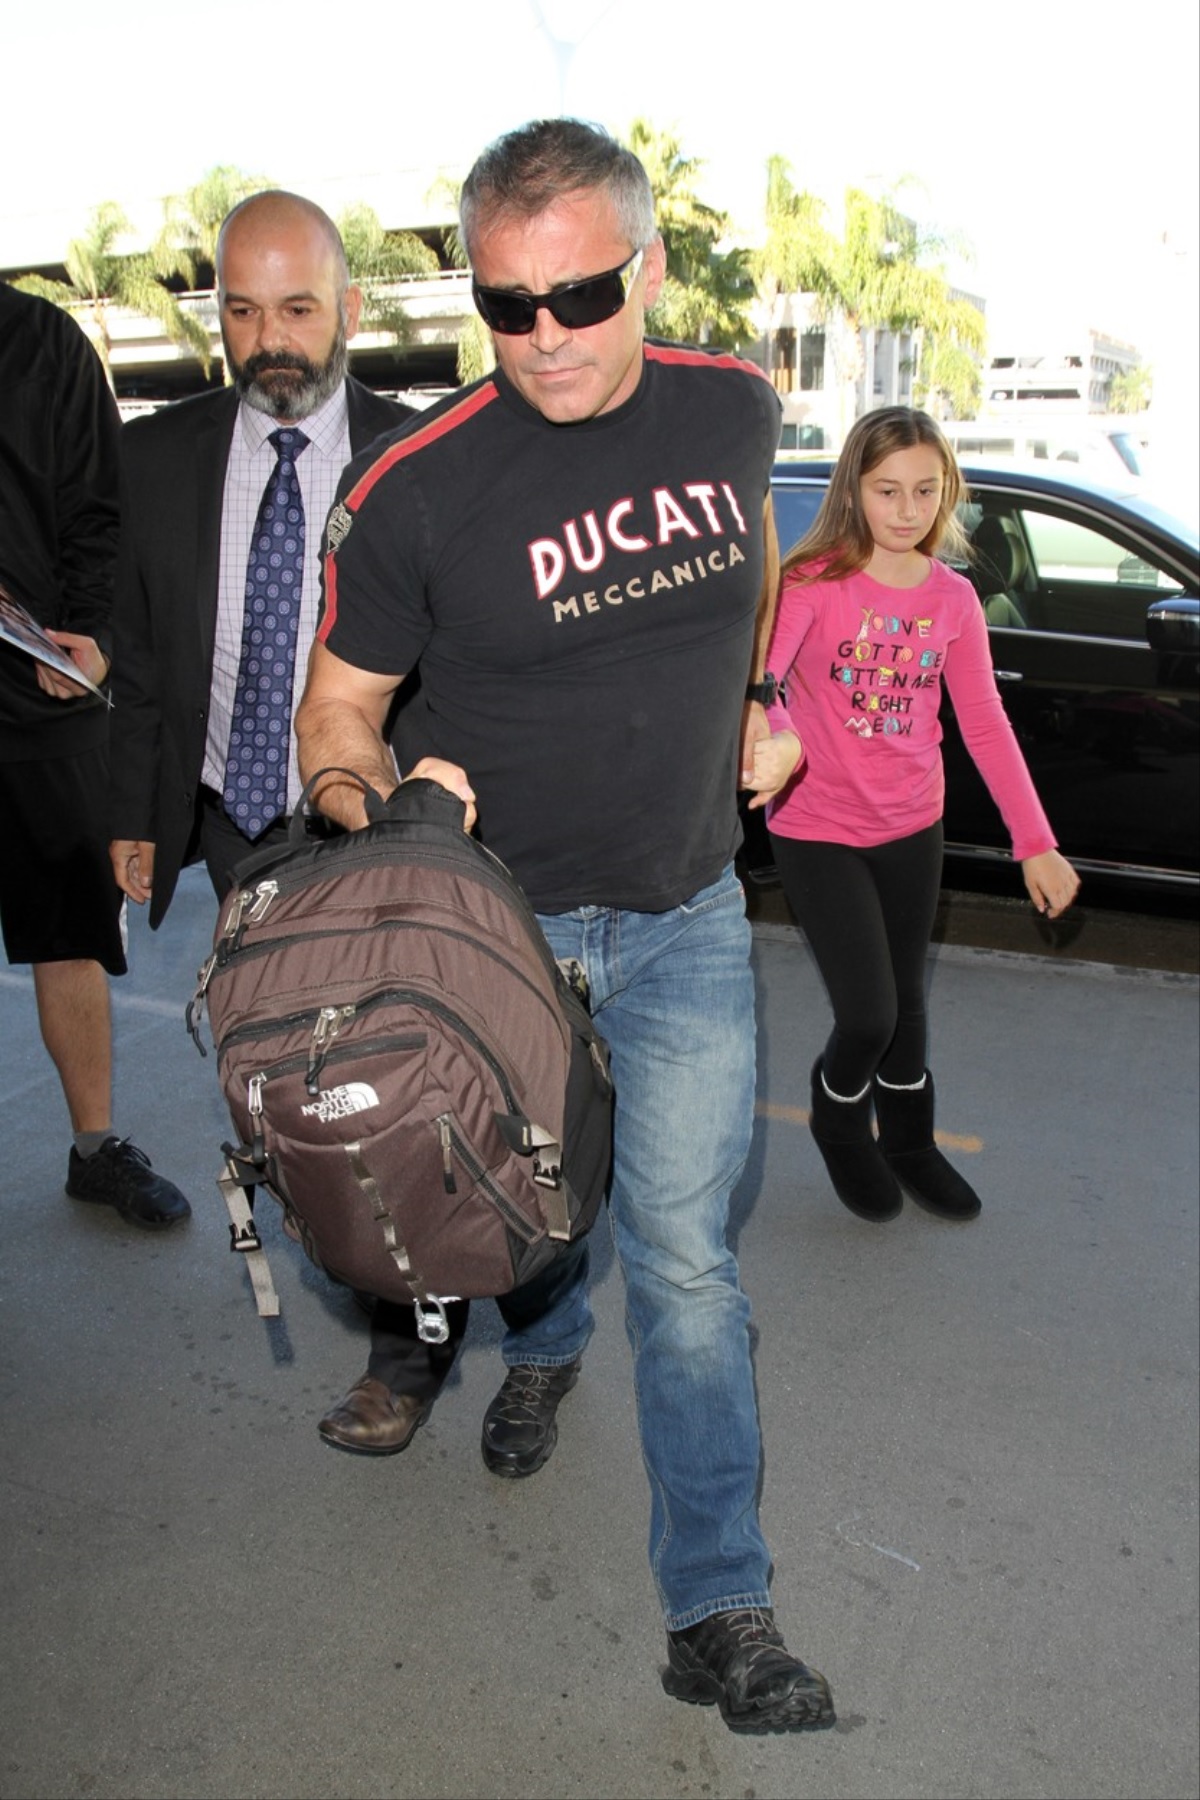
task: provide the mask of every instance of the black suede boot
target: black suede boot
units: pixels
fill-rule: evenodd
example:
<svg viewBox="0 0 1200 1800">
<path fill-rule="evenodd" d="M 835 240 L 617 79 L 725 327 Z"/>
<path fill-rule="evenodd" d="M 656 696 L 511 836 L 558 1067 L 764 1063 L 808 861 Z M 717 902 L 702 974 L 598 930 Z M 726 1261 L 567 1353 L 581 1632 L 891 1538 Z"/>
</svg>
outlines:
<svg viewBox="0 0 1200 1800">
<path fill-rule="evenodd" d="M 810 1127 L 838 1197 L 846 1207 L 862 1219 L 883 1223 L 896 1217 L 902 1209 L 904 1195 L 882 1154 L 871 1129 L 871 1090 L 856 1099 L 844 1099 L 832 1096 L 822 1080 L 822 1065 L 819 1059 L 812 1070 L 812 1104 Z"/>
<path fill-rule="evenodd" d="M 907 1192 L 922 1208 L 942 1218 L 960 1221 L 974 1219 L 981 1212 L 981 1201 L 967 1181 L 945 1158 L 934 1143 L 935 1090 L 931 1073 L 926 1069 L 922 1086 L 914 1088 L 890 1087 L 877 1077 L 873 1085 L 880 1147 L 887 1162 Z"/>
</svg>

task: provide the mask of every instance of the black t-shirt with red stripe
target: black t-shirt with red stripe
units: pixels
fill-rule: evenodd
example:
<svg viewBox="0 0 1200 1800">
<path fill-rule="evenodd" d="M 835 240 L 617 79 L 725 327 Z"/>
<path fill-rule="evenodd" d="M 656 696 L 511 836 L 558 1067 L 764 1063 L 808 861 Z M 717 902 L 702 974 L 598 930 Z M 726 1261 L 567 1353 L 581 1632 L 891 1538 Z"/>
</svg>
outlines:
<svg viewBox="0 0 1200 1800">
<path fill-rule="evenodd" d="M 779 402 L 762 372 L 731 356 L 647 341 L 642 379 L 628 403 L 576 425 L 553 425 L 525 401 L 499 371 L 408 422 L 348 465 L 326 531 L 324 612 L 318 635 L 340 659 L 378 674 L 421 674 L 420 737 L 406 748 L 447 758 L 464 767 L 477 795 L 480 835 L 514 873 L 537 910 L 554 913 L 590 904 L 653 912 L 669 909 L 715 880 L 738 846 L 736 787 L 739 733 L 763 568 L 763 513 L 779 431 Z"/>
</svg>

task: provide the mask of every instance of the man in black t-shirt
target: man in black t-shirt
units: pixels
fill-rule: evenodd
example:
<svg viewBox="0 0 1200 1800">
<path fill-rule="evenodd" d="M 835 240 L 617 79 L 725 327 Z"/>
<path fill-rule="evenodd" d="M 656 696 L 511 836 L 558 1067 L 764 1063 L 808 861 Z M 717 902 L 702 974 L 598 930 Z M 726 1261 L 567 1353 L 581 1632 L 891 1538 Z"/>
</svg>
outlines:
<svg viewBox="0 0 1200 1800">
<path fill-rule="evenodd" d="M 749 1308 L 727 1240 L 728 1204 L 750 1146 L 755 1082 L 750 933 L 733 867 L 738 779 L 767 797 L 753 747 L 773 726 L 746 691 L 760 680 L 775 579 L 768 482 L 779 429 L 779 404 L 762 374 L 734 358 L 645 341 L 644 319 L 666 272 L 648 181 L 638 160 L 596 128 L 554 119 L 506 135 L 481 156 L 463 188 L 462 219 L 478 309 L 494 334 L 498 370 L 376 445 L 346 470 L 327 526 L 324 607 L 297 727 L 303 772 L 351 767 L 386 793 L 397 775 L 380 733 L 399 680 L 421 669 L 423 753 L 410 773 L 435 777 L 467 801 L 469 821 L 522 882 L 555 954 L 584 964 L 597 1024 L 609 1044 L 617 1099 L 610 1215 L 626 1287 L 642 1446 L 651 1488 L 651 1560 L 668 1630 L 667 1692 L 718 1707 L 732 1730 L 811 1730 L 834 1723 L 828 1684 L 787 1651 L 770 1612 L 769 1555 L 756 1517 L 760 1443 L 748 1335 Z M 483 1460 L 500 1476 L 532 1475 L 554 1450 L 558 1404 L 576 1381 L 593 1322 L 586 1297 L 586 1240 L 545 1279 L 501 1300 L 508 1376 L 484 1417 Z M 432 1401 L 427 1389 L 405 1401 L 403 1354 L 390 1375 L 373 1351 L 372 1368 L 322 1428 L 343 1449 L 382 1449 L 390 1414 L 406 1419 L 405 1444 Z M 364 823 L 359 791 L 332 775 L 317 795 L 323 809 L 351 828 Z M 375 1317 L 374 1344 L 399 1324 L 386 1307 Z"/>
</svg>

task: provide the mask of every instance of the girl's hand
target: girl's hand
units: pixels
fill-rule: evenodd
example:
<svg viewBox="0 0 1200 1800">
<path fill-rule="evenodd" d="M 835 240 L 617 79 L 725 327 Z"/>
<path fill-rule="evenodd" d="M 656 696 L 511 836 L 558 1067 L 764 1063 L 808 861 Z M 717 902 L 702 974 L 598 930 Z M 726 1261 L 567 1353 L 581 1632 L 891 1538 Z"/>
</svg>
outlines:
<svg viewBox="0 0 1200 1800">
<path fill-rule="evenodd" d="M 1055 849 L 1026 859 L 1021 864 L 1026 887 L 1036 909 L 1049 919 L 1057 918 L 1069 908 L 1078 893 L 1080 878 L 1070 863 Z"/>
<path fill-rule="evenodd" d="M 753 768 L 743 775 L 744 785 L 755 796 L 748 802 L 750 811 L 762 808 L 784 787 L 803 759 L 804 753 L 801 741 L 794 731 L 785 730 L 757 740 L 753 746 Z"/>
</svg>

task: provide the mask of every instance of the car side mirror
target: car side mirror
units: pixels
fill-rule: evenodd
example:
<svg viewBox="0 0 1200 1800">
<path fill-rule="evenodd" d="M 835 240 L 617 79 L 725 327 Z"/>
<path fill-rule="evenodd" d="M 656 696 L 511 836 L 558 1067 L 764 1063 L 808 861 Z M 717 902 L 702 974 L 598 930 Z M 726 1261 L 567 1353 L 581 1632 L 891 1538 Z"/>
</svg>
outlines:
<svg viewBox="0 0 1200 1800">
<path fill-rule="evenodd" d="M 1157 651 L 1173 653 L 1200 653 L 1200 597 L 1177 596 L 1155 602 L 1147 610 L 1147 639 L 1150 646 Z"/>
</svg>

